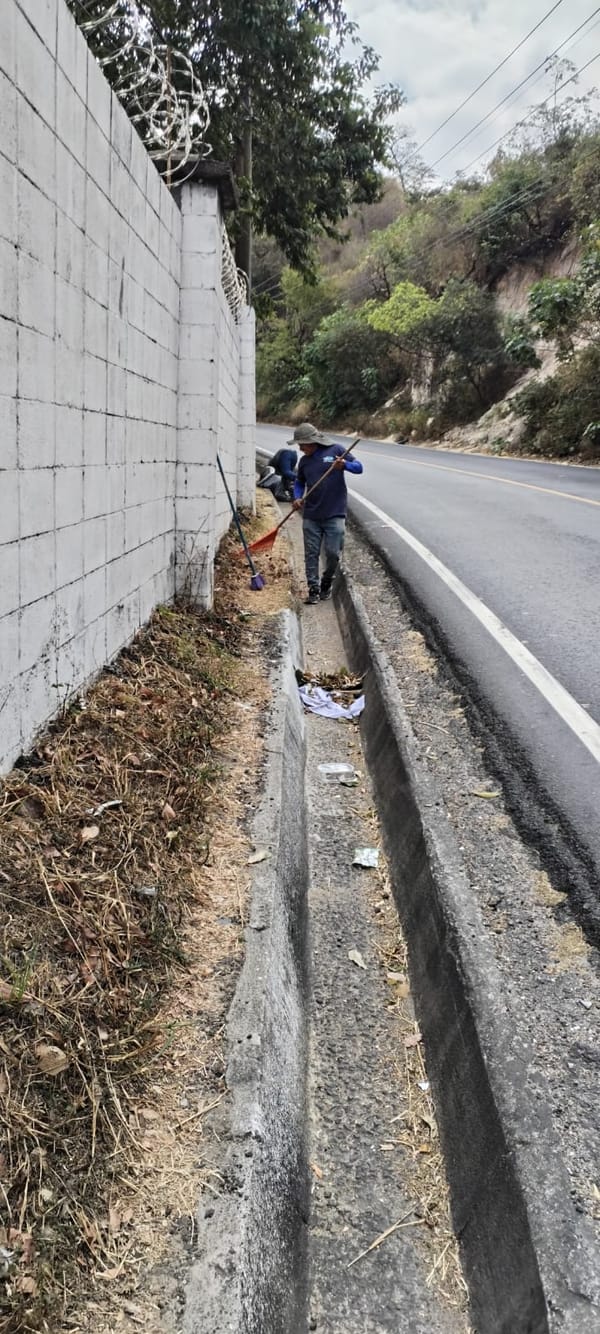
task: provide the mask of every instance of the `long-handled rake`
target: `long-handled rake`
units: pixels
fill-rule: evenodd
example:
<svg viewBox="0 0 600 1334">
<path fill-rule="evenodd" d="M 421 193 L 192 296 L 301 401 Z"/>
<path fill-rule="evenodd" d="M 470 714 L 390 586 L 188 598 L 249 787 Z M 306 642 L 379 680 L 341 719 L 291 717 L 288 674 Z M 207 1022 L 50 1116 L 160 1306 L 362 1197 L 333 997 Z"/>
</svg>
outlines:
<svg viewBox="0 0 600 1334">
<path fill-rule="evenodd" d="M 247 551 L 254 552 L 271 550 L 281 529 L 297 511 L 292 509 L 275 527 L 262 537 L 250 543 Z M 335 461 L 319 479 L 306 492 L 303 498 L 303 504 L 334 470 L 336 462 L 341 458 L 346 458 L 361 440 L 358 436 L 342 455 L 338 455 Z"/>
<path fill-rule="evenodd" d="M 257 570 L 254 564 L 247 541 L 240 522 L 239 516 L 230 491 L 219 455 L 217 453 L 217 464 L 232 513 L 234 522 L 236 526 L 251 572 L 250 586 L 253 590 L 258 591 L 262 590 L 265 585 L 265 581 L 262 575 Z"/>
</svg>

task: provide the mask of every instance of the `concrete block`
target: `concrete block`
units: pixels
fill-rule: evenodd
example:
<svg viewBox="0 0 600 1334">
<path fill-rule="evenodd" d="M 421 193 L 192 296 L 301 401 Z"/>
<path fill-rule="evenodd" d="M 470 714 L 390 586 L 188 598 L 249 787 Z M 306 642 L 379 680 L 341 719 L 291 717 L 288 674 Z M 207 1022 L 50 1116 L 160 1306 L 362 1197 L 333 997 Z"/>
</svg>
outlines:
<svg viewBox="0 0 600 1334">
<path fill-rule="evenodd" d="M 75 524 L 81 524 L 83 517 L 83 472 L 80 465 L 72 468 L 60 468 L 56 469 L 55 486 L 55 517 L 57 530 Z"/>
<path fill-rule="evenodd" d="M 130 171 L 132 179 L 140 194 L 145 200 L 147 196 L 148 163 L 149 159 L 145 146 L 134 126 L 132 135 L 131 148 Z"/>
<path fill-rule="evenodd" d="M 117 417 L 124 417 L 126 406 L 126 387 L 127 373 L 121 366 L 109 364 L 107 368 L 107 412 Z"/>
<path fill-rule="evenodd" d="M 76 22 L 65 4 L 61 2 L 58 6 L 57 46 L 57 62 L 62 72 L 66 74 L 81 99 L 85 104 L 87 96 L 87 70 L 88 48 L 87 43 Z"/>
<path fill-rule="evenodd" d="M 84 281 L 85 247 L 85 237 L 83 231 L 66 216 L 64 212 L 59 209 L 56 216 L 56 269 L 57 275 L 77 288 L 82 290 Z"/>
<path fill-rule="evenodd" d="M 88 53 L 87 88 L 87 100 L 88 110 L 107 139 L 111 139 L 111 116 L 113 96 L 109 85 L 91 50 Z"/>
<path fill-rule="evenodd" d="M 108 311 L 105 305 L 101 305 L 90 297 L 85 297 L 83 346 L 85 351 L 102 360 L 106 360 L 107 350 Z"/>
<path fill-rule="evenodd" d="M 84 624 L 88 626 L 96 623 L 100 617 L 104 615 L 106 610 L 106 567 L 101 568 L 85 576 L 83 583 L 83 604 Z"/>
<path fill-rule="evenodd" d="M 71 350 L 76 350 L 80 355 L 84 342 L 84 298 L 81 290 L 57 276 L 56 281 L 56 336 L 58 341 Z"/>
<path fill-rule="evenodd" d="M 0 71 L 6 78 L 1 85 L 4 89 L 4 83 L 9 81 L 14 85 L 16 73 L 16 55 L 15 34 L 16 26 L 15 22 L 16 10 L 14 5 L 5 3 L 0 6 Z"/>
<path fill-rule="evenodd" d="M 98 620 L 91 625 L 86 626 L 84 638 L 84 670 L 86 679 L 96 675 L 105 665 L 109 660 L 111 656 L 107 648 L 106 623 L 104 613 Z"/>
<path fill-rule="evenodd" d="M 110 140 L 113 150 L 113 167 L 114 165 L 114 154 L 116 154 L 124 168 L 129 179 L 130 173 L 133 130 L 131 122 L 119 101 L 115 98 L 112 110 Z"/>
<path fill-rule="evenodd" d="M 181 268 L 181 282 L 183 288 L 196 289 L 207 292 L 214 291 L 220 280 L 220 256 L 216 252 L 212 254 L 205 254 L 191 253 L 182 255 Z"/>
<path fill-rule="evenodd" d="M 55 586 L 55 535 L 53 531 L 21 540 L 18 544 L 19 566 L 19 591 L 21 607 L 53 594 Z"/>
<path fill-rule="evenodd" d="M 22 12 L 17 9 L 16 18 L 17 83 L 20 90 L 48 124 L 54 124 L 55 102 L 56 63 L 53 56 L 45 45 L 43 40 Z M 45 0 L 39 0 L 39 9 L 43 10 Z M 55 49 L 56 33 L 55 29 L 53 49 Z M 56 8 L 53 18 L 56 26 Z"/>
<path fill-rule="evenodd" d="M 92 519 L 107 513 L 108 505 L 108 480 L 106 468 L 104 464 L 96 467 L 88 467 L 84 469 L 84 480 L 83 484 L 84 496 L 84 519 Z"/>
<path fill-rule="evenodd" d="M 7 770 L 20 751 L 20 700 L 19 677 L 19 615 L 17 610 L 0 619 L 0 769 Z"/>
<path fill-rule="evenodd" d="M 23 751 L 27 751 L 31 744 L 35 735 L 51 718 L 61 703 L 57 692 L 54 660 L 48 655 L 41 661 L 36 660 L 20 678 L 22 739 Z M 21 614 L 26 615 L 29 608 Z"/>
<path fill-rule="evenodd" d="M 125 512 L 122 508 L 107 516 L 107 562 L 110 562 L 122 556 L 125 552 Z"/>
<path fill-rule="evenodd" d="M 106 519 L 102 517 L 88 519 L 83 525 L 84 573 L 88 574 L 106 563 Z"/>
<path fill-rule="evenodd" d="M 56 133 L 64 146 L 84 169 L 86 165 L 86 108 L 85 103 L 75 90 L 69 78 L 58 69 L 56 79 Z"/>
<path fill-rule="evenodd" d="M 84 169 L 70 152 L 60 141 L 56 139 L 55 143 L 56 163 L 56 188 L 52 197 L 56 199 L 57 205 L 80 230 L 85 232 L 86 220 L 85 204 L 86 200 L 86 174 Z"/>
<path fill-rule="evenodd" d="M 55 205 L 33 184 L 23 175 L 14 173 L 14 182 L 17 188 L 18 213 L 17 238 L 21 250 L 37 259 L 51 271 L 55 270 L 55 233 L 56 211 Z M 7 203 L 0 193 L 0 219 L 5 215 Z M 0 158 L 0 191 L 3 184 L 3 166 Z"/>
<path fill-rule="evenodd" d="M 185 218 L 189 215 L 206 215 L 216 219 L 220 216 L 220 206 L 217 193 L 211 186 L 201 182 L 188 182 L 182 187 L 180 204 L 182 217 Z"/>
<path fill-rule="evenodd" d="M 102 253 L 107 253 L 110 224 L 110 205 L 106 196 L 96 184 L 94 180 L 88 175 L 86 181 L 86 224 L 87 234 L 97 245 Z"/>
<path fill-rule="evenodd" d="M 84 289 L 86 294 L 102 305 L 108 306 L 108 255 L 106 251 L 101 249 L 90 237 L 86 236 L 85 245 L 85 268 Z"/>
<path fill-rule="evenodd" d="M 16 541 L 9 544 L 0 544 L 0 617 L 4 617 L 18 608 L 19 602 L 19 547 L 23 545 Z"/>
<path fill-rule="evenodd" d="M 16 326 L 13 322 L 0 318 L 0 395 L 15 396 L 17 389 L 17 331 Z"/>
<path fill-rule="evenodd" d="M 126 361 L 126 356 L 128 329 L 127 322 L 118 315 L 113 314 L 109 308 L 107 332 L 107 361 L 124 369 Z M 109 293 L 110 291 L 110 273 L 109 275 Z M 111 304 L 109 294 L 109 307 Z"/>
<path fill-rule="evenodd" d="M 60 467 L 74 467 L 81 466 L 83 458 L 84 427 L 84 414 L 81 408 L 64 405 L 57 405 L 55 410 L 56 416 L 56 444 L 55 455 L 56 465 Z"/>
<path fill-rule="evenodd" d="M 17 404 L 14 398 L 6 396 L 0 396 L 0 470 L 7 469 L 16 469 L 17 465 Z"/>
<path fill-rule="evenodd" d="M 108 477 L 108 513 L 117 512 L 121 512 L 124 508 L 126 501 L 126 472 L 124 463 L 120 464 L 109 465 L 107 469 Z"/>
<path fill-rule="evenodd" d="M 107 363 L 99 358 L 86 354 L 84 358 L 84 399 L 83 406 L 88 410 L 105 412 L 106 408 L 107 382 Z"/>
<path fill-rule="evenodd" d="M 17 185 L 18 177 L 15 165 L 0 155 L 0 237 L 5 241 L 14 245 L 18 239 L 18 201 Z"/>
<path fill-rule="evenodd" d="M 125 510 L 125 552 L 130 552 L 139 548 L 141 539 L 141 517 L 143 506 L 133 505 Z"/>
<path fill-rule="evenodd" d="M 52 56 L 56 55 L 57 46 L 58 6 L 58 0 L 18 0 L 20 9 L 26 17 L 38 36 L 45 45 Z"/>
<path fill-rule="evenodd" d="M 107 459 L 107 437 L 110 421 L 104 414 L 87 410 L 83 412 L 82 421 L 83 447 L 83 464 L 88 466 L 104 464 Z"/>
<path fill-rule="evenodd" d="M 81 523 L 76 523 L 57 530 L 55 534 L 56 589 L 83 578 L 83 545 Z"/>
<path fill-rule="evenodd" d="M 54 340 L 34 330 L 20 327 L 18 337 L 19 356 L 18 361 L 18 391 L 20 397 L 39 400 L 45 402 L 55 402 L 55 370 L 56 360 Z M 2 329 L 0 323 L 0 391 L 1 393 L 2 341 Z M 15 336 L 13 370 L 16 374 L 16 332 L 12 326 Z"/>
<path fill-rule="evenodd" d="M 20 539 L 54 530 L 54 469 L 49 467 L 41 469 L 25 469 L 19 471 L 19 493 Z"/>
<path fill-rule="evenodd" d="M 55 405 L 22 398 L 19 402 L 18 419 L 18 460 L 20 469 L 52 468 L 55 462 Z"/>
<path fill-rule="evenodd" d="M 28 605 L 20 610 L 19 619 L 19 658 L 21 672 L 29 675 L 42 658 L 48 658 L 56 647 L 55 599 L 53 595 Z M 32 724 L 30 716 L 27 720 L 29 734 L 39 723 L 35 718 Z"/>
<path fill-rule="evenodd" d="M 56 594 L 56 646 L 63 645 L 83 632 L 84 627 L 83 580 L 78 580 L 73 583 L 63 586 Z M 75 674 L 67 683 L 72 689 L 77 678 Z"/>
<path fill-rule="evenodd" d="M 219 219 L 214 215 L 206 214 L 204 215 L 184 215 L 182 230 L 182 255 L 186 256 L 195 255 L 215 257 L 218 253 L 220 266 L 221 226 Z"/>
<path fill-rule="evenodd" d="M 19 169 L 44 193 L 53 201 L 56 197 L 56 138 L 43 120 L 29 104 L 21 93 L 17 90 L 17 137 Z"/>
<path fill-rule="evenodd" d="M 84 382 L 83 378 L 84 366 L 81 350 L 75 350 L 67 347 L 62 343 L 56 342 L 56 400 L 58 404 L 71 406 L 81 409 L 84 403 Z"/>
<path fill-rule="evenodd" d="M 14 244 L 0 238 L 0 316 L 15 321 L 17 314 L 17 252 Z"/>
<path fill-rule="evenodd" d="M 7 543 L 18 540 L 20 531 L 19 480 L 19 472 L 15 469 L 7 469 L 0 473 L 0 531 L 3 541 Z"/>
<path fill-rule="evenodd" d="M 108 467 L 125 464 L 126 421 L 122 415 L 108 415 L 106 419 L 106 462 Z M 116 368 L 109 368 L 109 379 L 111 370 Z"/>
<path fill-rule="evenodd" d="M 86 123 L 87 140 L 86 147 L 86 169 L 88 174 L 106 198 L 110 196 L 110 182 L 112 150 L 109 141 L 93 118 L 88 116 Z"/>
</svg>

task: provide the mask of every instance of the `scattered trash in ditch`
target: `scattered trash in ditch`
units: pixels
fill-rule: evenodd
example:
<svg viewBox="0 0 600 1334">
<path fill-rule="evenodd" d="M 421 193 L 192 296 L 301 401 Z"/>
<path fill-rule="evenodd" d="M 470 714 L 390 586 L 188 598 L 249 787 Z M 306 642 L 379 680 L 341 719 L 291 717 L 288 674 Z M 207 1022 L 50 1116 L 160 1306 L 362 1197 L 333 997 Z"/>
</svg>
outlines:
<svg viewBox="0 0 600 1334">
<path fill-rule="evenodd" d="M 255 865 L 267 860 L 270 855 L 268 851 L 263 849 L 264 850 L 258 850 L 248 858 L 247 865 Z"/>
<path fill-rule="evenodd" d="M 348 953 L 348 959 L 358 967 L 366 971 L 366 966 L 362 954 L 357 949 L 353 948 Z"/>
<path fill-rule="evenodd" d="M 581 998 L 579 1001 L 580 1004 L 584 1009 L 589 1010 L 592 1008 L 593 1002 L 586 998 Z"/>
<path fill-rule="evenodd" d="M 347 705 L 339 702 L 333 698 L 331 693 L 316 685 L 299 687 L 299 694 L 305 709 L 320 716 L 336 719 L 353 719 L 359 716 L 364 709 L 365 701 L 364 695 L 360 696 Z"/>
<path fill-rule="evenodd" d="M 313 685 L 321 687 L 327 691 L 335 694 L 358 695 L 363 693 L 364 676 L 352 675 L 347 668 L 340 668 L 337 672 L 320 674 L 313 672 L 304 672 L 297 669 L 295 674 L 298 686 Z"/>
<path fill-rule="evenodd" d="M 469 795 L 483 799 L 495 799 L 500 797 L 500 791 L 472 790 Z"/>
<path fill-rule="evenodd" d="M 155 886 L 141 886 L 137 887 L 133 887 L 133 892 L 138 896 L 144 898 L 153 898 L 157 896 L 158 892 L 158 888 Z"/>
<path fill-rule="evenodd" d="M 417 1081 L 419 1089 L 425 1092 L 430 1092 L 430 1082 L 427 1080 L 420 1080 L 422 1081 Z"/>
<path fill-rule="evenodd" d="M 401 984 L 406 982 L 406 978 L 405 973 L 399 972 L 387 971 L 387 980 L 391 985 L 397 984 Z"/>
<path fill-rule="evenodd" d="M 325 780 L 325 783 L 341 783 L 345 779 L 356 780 L 356 774 L 355 766 L 352 764 L 337 763 L 336 760 L 329 760 L 324 764 L 317 764 L 320 773 Z"/>
<path fill-rule="evenodd" d="M 355 848 L 352 865 L 367 868 L 377 868 L 379 861 L 379 849 L 373 848 Z"/>
<path fill-rule="evenodd" d="M 407 1036 L 404 1040 L 404 1044 L 405 1048 L 409 1048 L 416 1047 L 422 1040 L 422 1034 L 418 1031 L 414 1033 Z"/>
</svg>

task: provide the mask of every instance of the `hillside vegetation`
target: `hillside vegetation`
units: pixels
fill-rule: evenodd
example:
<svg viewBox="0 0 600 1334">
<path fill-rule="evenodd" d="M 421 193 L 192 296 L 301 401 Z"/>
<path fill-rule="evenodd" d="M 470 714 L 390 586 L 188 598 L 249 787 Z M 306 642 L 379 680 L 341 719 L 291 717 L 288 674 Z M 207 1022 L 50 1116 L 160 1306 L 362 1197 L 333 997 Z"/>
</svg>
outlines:
<svg viewBox="0 0 600 1334">
<path fill-rule="evenodd" d="M 351 218 L 346 245 L 328 240 L 319 253 L 311 283 L 286 266 L 271 245 L 259 247 L 255 291 L 258 326 L 258 395 L 260 415 L 296 420 L 308 415 L 324 426 L 334 425 L 402 438 L 432 438 L 494 412 L 491 447 L 558 456 L 600 457 L 600 124 L 591 95 L 533 111 L 526 127 L 498 152 L 483 178 L 465 179 L 439 189 L 412 188 L 388 179 L 381 202 Z M 524 271 L 532 278 L 522 311 L 508 313 L 498 294 Z M 573 274 L 561 272 L 560 256 L 577 255 Z"/>
</svg>

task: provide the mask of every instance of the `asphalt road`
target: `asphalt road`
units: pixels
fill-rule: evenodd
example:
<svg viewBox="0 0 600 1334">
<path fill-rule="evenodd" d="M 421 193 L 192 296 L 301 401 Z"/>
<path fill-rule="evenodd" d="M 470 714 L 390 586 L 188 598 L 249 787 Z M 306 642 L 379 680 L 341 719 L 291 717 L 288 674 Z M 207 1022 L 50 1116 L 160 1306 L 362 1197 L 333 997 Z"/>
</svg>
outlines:
<svg viewBox="0 0 600 1334">
<path fill-rule="evenodd" d="M 582 898 L 596 897 L 600 931 L 600 470 L 361 441 L 364 475 L 351 479 L 351 510 L 394 571 L 435 637 L 444 647 L 485 720 L 489 736 L 496 736 L 509 782 L 511 765 L 520 772 L 520 824 L 530 823 L 538 843 L 552 845 L 549 861 L 559 859 L 575 879 L 587 858 L 587 887 Z M 258 446 L 274 451 L 289 435 L 282 427 L 259 427 Z M 568 858 L 575 851 L 577 866 Z"/>
</svg>

